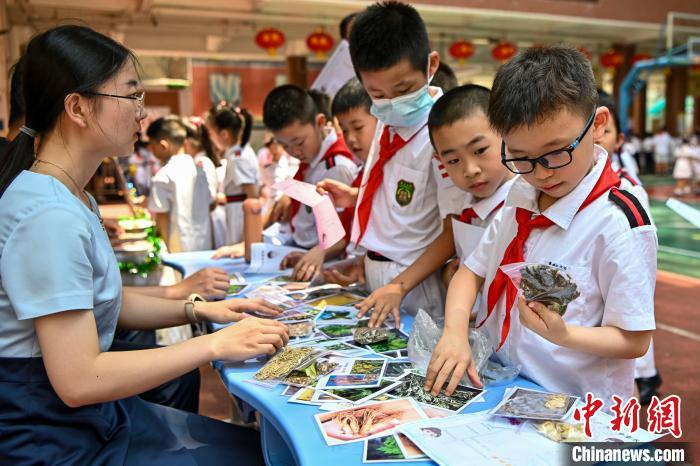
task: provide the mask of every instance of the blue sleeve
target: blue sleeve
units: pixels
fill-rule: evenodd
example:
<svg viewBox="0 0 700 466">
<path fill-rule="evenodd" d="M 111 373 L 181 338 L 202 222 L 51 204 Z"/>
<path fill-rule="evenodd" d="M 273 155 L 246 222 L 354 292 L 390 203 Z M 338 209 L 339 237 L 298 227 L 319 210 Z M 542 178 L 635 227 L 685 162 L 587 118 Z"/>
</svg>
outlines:
<svg viewBox="0 0 700 466">
<path fill-rule="evenodd" d="M 0 262 L 0 273 L 4 288 L 19 320 L 30 319 L 63 311 L 93 308 L 93 268 L 90 260 L 92 253 L 91 231 L 88 219 L 83 215 L 60 204 L 44 206 L 21 220 L 4 245 Z"/>
</svg>

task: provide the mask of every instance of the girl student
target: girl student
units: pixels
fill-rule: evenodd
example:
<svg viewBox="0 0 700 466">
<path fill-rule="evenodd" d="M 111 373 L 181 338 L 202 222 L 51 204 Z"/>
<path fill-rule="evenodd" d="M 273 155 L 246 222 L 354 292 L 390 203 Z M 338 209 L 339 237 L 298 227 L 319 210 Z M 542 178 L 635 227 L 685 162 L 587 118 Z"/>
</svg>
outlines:
<svg viewBox="0 0 700 466">
<path fill-rule="evenodd" d="M 253 119 L 249 112 L 224 102 L 217 105 L 211 110 L 207 118 L 207 125 L 211 137 L 217 139 L 225 149 L 226 169 L 224 180 L 224 191 L 226 198 L 227 245 L 235 245 L 243 241 L 243 201 L 249 198 L 256 198 L 260 195 L 258 190 L 260 177 L 257 157 L 249 142 L 252 130 Z"/>
<path fill-rule="evenodd" d="M 83 190 L 104 157 L 129 154 L 138 135 L 140 121 L 144 118 L 143 103 L 144 95 L 133 54 L 117 42 L 90 29 L 78 26 L 59 26 L 34 37 L 27 46 L 23 87 L 27 120 L 15 140 L 0 152 L 0 433 L 0 464 L 158 464 L 179 465 L 202 464 L 262 464 L 258 433 L 235 426 L 140 400 L 136 395 L 213 360 L 244 360 L 264 353 L 271 354 L 288 341 L 287 329 L 280 323 L 248 316 L 247 310 L 276 315 L 279 311 L 263 301 L 239 300 L 206 303 L 193 296 L 186 300 L 168 300 L 137 294 L 121 285 L 119 270 L 93 198 Z M 121 352 L 108 352 L 116 325 L 132 329 L 153 329 L 200 321 L 240 322 L 217 332 L 164 348 Z"/>
</svg>

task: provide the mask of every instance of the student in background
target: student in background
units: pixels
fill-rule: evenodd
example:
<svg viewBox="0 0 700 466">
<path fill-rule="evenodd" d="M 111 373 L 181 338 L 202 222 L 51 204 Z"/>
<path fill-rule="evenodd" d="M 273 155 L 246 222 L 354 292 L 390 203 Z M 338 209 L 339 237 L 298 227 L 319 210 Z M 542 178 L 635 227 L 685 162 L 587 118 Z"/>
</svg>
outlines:
<svg viewBox="0 0 700 466">
<path fill-rule="evenodd" d="M 186 129 L 179 116 L 160 117 L 149 125 L 147 132 L 151 152 L 160 160 L 163 165 L 153 178 L 153 184 L 149 198 L 148 207 L 155 215 L 155 222 L 170 252 L 185 252 L 211 249 L 212 245 L 211 223 L 209 217 L 210 205 L 214 202 L 204 170 L 196 164 L 192 156 L 185 152 Z"/>
<path fill-rule="evenodd" d="M 216 171 L 216 167 L 212 159 L 204 150 L 201 138 L 201 130 L 204 121 L 197 117 L 182 118 L 183 125 L 186 127 L 185 153 L 193 157 L 194 161 L 198 168 L 202 168 L 206 176 L 207 182 L 212 200 L 209 210 L 213 210 L 216 206 L 216 201 L 218 194 L 218 183 Z"/>
<path fill-rule="evenodd" d="M 440 62 L 438 69 L 431 83 L 433 86 L 441 88 L 444 93 L 459 86 L 459 83 L 455 74 L 451 67 L 444 62 Z"/>
<path fill-rule="evenodd" d="M 377 119 L 370 113 L 371 99 L 358 79 L 352 77 L 338 92 L 334 98 L 331 107 L 333 116 L 338 123 L 349 149 L 351 150 L 360 169 L 350 187 L 359 189 L 363 176 L 365 164 L 376 133 Z M 360 257 L 367 251 L 350 242 L 350 235 L 355 212 L 354 205 L 343 212 L 341 220 L 346 231 L 346 255 Z M 324 271 L 327 280 L 334 282 L 344 282 L 342 275 L 338 270 Z M 332 179 L 324 182 L 335 183 Z"/>
<path fill-rule="evenodd" d="M 224 191 L 226 199 L 227 245 L 238 248 L 241 256 L 243 251 L 242 245 L 244 221 L 242 203 L 246 198 L 257 198 L 259 194 L 259 173 L 257 157 L 249 143 L 252 130 L 252 116 L 246 110 L 224 103 L 213 107 L 206 121 L 207 127 L 210 133 L 214 133 L 225 149 L 226 169 L 224 181 Z"/>
<path fill-rule="evenodd" d="M 674 195 L 679 196 L 686 196 L 692 194 L 693 165 L 695 160 L 695 149 L 691 146 L 689 138 L 683 138 L 682 143 L 674 152 L 675 161 L 673 169 L 673 178 L 677 181 L 674 190 Z"/>
<path fill-rule="evenodd" d="M 264 200 L 263 209 L 263 225 L 268 226 L 272 223 L 270 219 L 274 205 L 284 194 L 273 187 L 275 184 L 293 178 L 299 166 L 299 160 L 290 156 L 286 152 L 281 144 L 274 139 L 274 136 L 270 135 L 263 148 L 269 155 L 266 162 L 262 168 L 261 175 L 262 183 L 261 196 Z"/>
<path fill-rule="evenodd" d="M 272 90 L 266 98 L 263 107 L 263 120 L 266 126 L 273 134 L 276 140 L 282 144 L 288 154 L 300 160 L 300 165 L 293 179 L 315 184 L 327 177 L 349 185 L 355 177 L 358 170 L 351 153 L 346 145 L 342 134 L 337 132 L 306 90 L 292 85 L 283 85 Z M 306 253 L 290 253 L 282 262 L 282 268 L 293 267 L 295 280 L 309 280 L 321 272 L 323 261 L 339 256 L 344 250 L 346 245 L 344 240 L 324 251 L 319 247 L 314 215 L 310 207 L 303 205 L 296 201 L 291 201 L 290 221 L 294 245 L 310 250 Z"/>
<path fill-rule="evenodd" d="M 673 139 L 664 126 L 659 129 L 653 137 L 653 152 L 655 171 L 656 174 L 666 174 L 668 173 L 672 155 L 673 145 Z"/>
<path fill-rule="evenodd" d="M 632 155 L 628 150 L 629 145 L 625 141 L 625 136 L 620 130 L 619 119 L 614 99 L 602 90 L 598 89 L 599 101 L 599 106 L 605 106 L 610 111 L 611 116 L 606 127 L 604 135 L 599 139 L 594 142 L 606 150 L 611 160 L 611 165 L 614 171 L 622 178 L 626 179 L 632 186 L 641 185 L 641 181 L 638 175 L 639 169 Z"/>
</svg>

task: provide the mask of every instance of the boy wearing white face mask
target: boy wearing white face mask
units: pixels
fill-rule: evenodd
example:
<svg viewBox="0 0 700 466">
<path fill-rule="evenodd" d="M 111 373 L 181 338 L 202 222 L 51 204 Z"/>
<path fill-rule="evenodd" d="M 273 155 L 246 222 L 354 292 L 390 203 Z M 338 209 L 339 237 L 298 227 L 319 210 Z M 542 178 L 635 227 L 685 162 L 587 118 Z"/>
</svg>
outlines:
<svg viewBox="0 0 700 466">
<path fill-rule="evenodd" d="M 367 249 L 364 265 L 366 283 L 372 293 L 359 307 L 362 314 L 374 308 L 369 326 L 379 326 L 390 313 L 399 326 L 399 307 L 412 314 L 421 308 L 435 316 L 443 313 L 444 290 L 438 271 L 454 253 L 451 225 L 442 223 L 438 207 L 440 195 L 464 196 L 463 192 L 454 189 L 449 178 L 438 171 L 428 133 L 427 120 L 432 104 L 443 94 L 439 88 L 428 86 L 439 65 L 438 52 L 431 52 L 426 28 L 419 14 L 409 5 L 396 2 L 387 2 L 370 6 L 354 20 L 350 38 L 350 53 L 357 74 L 373 101 L 371 112 L 379 121 L 357 199 L 351 240 Z M 419 262 L 421 267 L 408 267 Z"/>
</svg>

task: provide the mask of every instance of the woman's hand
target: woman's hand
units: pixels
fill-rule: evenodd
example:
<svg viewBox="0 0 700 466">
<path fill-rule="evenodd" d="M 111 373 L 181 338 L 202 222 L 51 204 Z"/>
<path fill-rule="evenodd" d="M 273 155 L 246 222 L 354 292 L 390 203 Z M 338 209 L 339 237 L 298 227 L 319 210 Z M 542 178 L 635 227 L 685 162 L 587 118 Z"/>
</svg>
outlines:
<svg viewBox="0 0 700 466">
<path fill-rule="evenodd" d="M 202 338 L 210 338 L 214 360 L 243 361 L 263 354 L 272 355 L 287 344 L 289 339 L 287 326 L 277 321 L 261 319 L 251 317 Z"/>
<path fill-rule="evenodd" d="M 225 270 L 220 268 L 209 267 L 200 270 L 173 286 L 175 293 L 171 296 L 175 299 L 185 299 L 191 294 L 195 293 L 200 295 L 207 300 L 222 299 L 226 297 L 230 282 L 228 274 Z"/>
<path fill-rule="evenodd" d="M 198 319 L 222 324 L 233 322 L 238 322 L 244 319 L 251 317 L 250 313 L 254 313 L 268 317 L 273 317 L 277 316 L 282 312 L 280 308 L 260 298 L 247 299 L 241 298 L 235 298 L 216 302 L 195 302 L 194 312 Z"/>
</svg>

